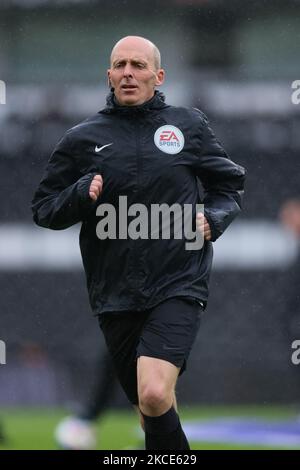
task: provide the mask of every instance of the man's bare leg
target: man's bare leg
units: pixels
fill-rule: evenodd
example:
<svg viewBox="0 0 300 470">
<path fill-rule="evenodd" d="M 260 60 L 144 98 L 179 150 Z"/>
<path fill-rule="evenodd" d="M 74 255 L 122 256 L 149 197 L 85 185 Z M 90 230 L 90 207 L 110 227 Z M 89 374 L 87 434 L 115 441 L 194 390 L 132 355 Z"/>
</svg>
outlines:
<svg viewBox="0 0 300 470">
<path fill-rule="evenodd" d="M 182 429 L 177 410 L 177 403 L 175 395 L 175 387 L 180 369 L 170 362 L 152 357 L 140 356 L 138 360 L 137 369 L 139 408 L 141 419 L 141 424 L 145 432 L 146 449 L 151 450 L 188 450 L 189 446 L 185 435 Z"/>
</svg>

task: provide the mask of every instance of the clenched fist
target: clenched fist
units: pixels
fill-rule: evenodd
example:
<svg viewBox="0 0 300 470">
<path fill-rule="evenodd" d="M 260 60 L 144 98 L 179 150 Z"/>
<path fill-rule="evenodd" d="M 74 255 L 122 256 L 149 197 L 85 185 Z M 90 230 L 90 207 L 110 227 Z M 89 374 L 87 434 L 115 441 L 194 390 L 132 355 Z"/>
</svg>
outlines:
<svg viewBox="0 0 300 470">
<path fill-rule="evenodd" d="M 202 234 L 205 240 L 209 241 L 211 238 L 211 230 L 208 222 L 206 218 L 203 213 L 199 212 L 196 216 L 196 224 L 197 230 L 199 230 Z"/>
<path fill-rule="evenodd" d="M 103 180 L 101 175 L 95 175 L 90 185 L 89 192 L 89 197 L 95 201 L 96 201 L 100 194 L 101 194 L 103 185 Z"/>
</svg>

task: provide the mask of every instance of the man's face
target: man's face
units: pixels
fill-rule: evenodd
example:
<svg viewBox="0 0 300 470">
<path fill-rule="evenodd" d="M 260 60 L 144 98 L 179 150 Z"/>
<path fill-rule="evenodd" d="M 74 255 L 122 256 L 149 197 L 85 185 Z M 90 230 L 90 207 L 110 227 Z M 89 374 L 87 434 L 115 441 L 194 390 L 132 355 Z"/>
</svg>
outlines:
<svg viewBox="0 0 300 470">
<path fill-rule="evenodd" d="M 113 89 L 117 100 L 120 105 L 132 106 L 142 104 L 153 97 L 155 86 L 162 84 L 164 77 L 164 72 L 162 69 L 156 70 L 154 63 L 154 57 L 152 48 L 144 45 L 120 44 L 114 49 L 111 60 L 111 67 L 108 71 L 108 78 Z"/>
</svg>

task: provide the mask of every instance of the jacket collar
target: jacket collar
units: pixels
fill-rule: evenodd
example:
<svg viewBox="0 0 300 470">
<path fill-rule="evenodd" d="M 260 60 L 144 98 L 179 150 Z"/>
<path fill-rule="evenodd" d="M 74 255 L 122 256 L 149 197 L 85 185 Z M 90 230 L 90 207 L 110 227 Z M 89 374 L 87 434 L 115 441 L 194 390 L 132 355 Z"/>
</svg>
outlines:
<svg viewBox="0 0 300 470">
<path fill-rule="evenodd" d="M 143 114 L 153 110 L 158 110 L 167 107 L 165 101 L 165 97 L 163 93 L 156 90 L 155 91 L 154 95 L 151 99 L 140 105 L 132 106 L 127 106 L 119 105 L 116 100 L 116 99 L 114 94 L 112 90 L 107 96 L 106 101 L 106 107 L 98 112 L 108 114 L 116 113 L 129 115 L 138 114 Z"/>
</svg>

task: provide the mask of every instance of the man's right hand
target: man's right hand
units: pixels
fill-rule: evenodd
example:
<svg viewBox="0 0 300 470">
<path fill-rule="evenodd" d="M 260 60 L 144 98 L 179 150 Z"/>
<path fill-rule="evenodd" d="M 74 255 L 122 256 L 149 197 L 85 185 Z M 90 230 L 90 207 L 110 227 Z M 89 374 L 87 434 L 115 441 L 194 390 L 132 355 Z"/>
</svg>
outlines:
<svg viewBox="0 0 300 470">
<path fill-rule="evenodd" d="M 101 194 L 103 185 L 103 180 L 101 175 L 95 175 L 91 183 L 89 190 L 89 194 L 90 198 L 96 201 L 100 194 Z"/>
</svg>

